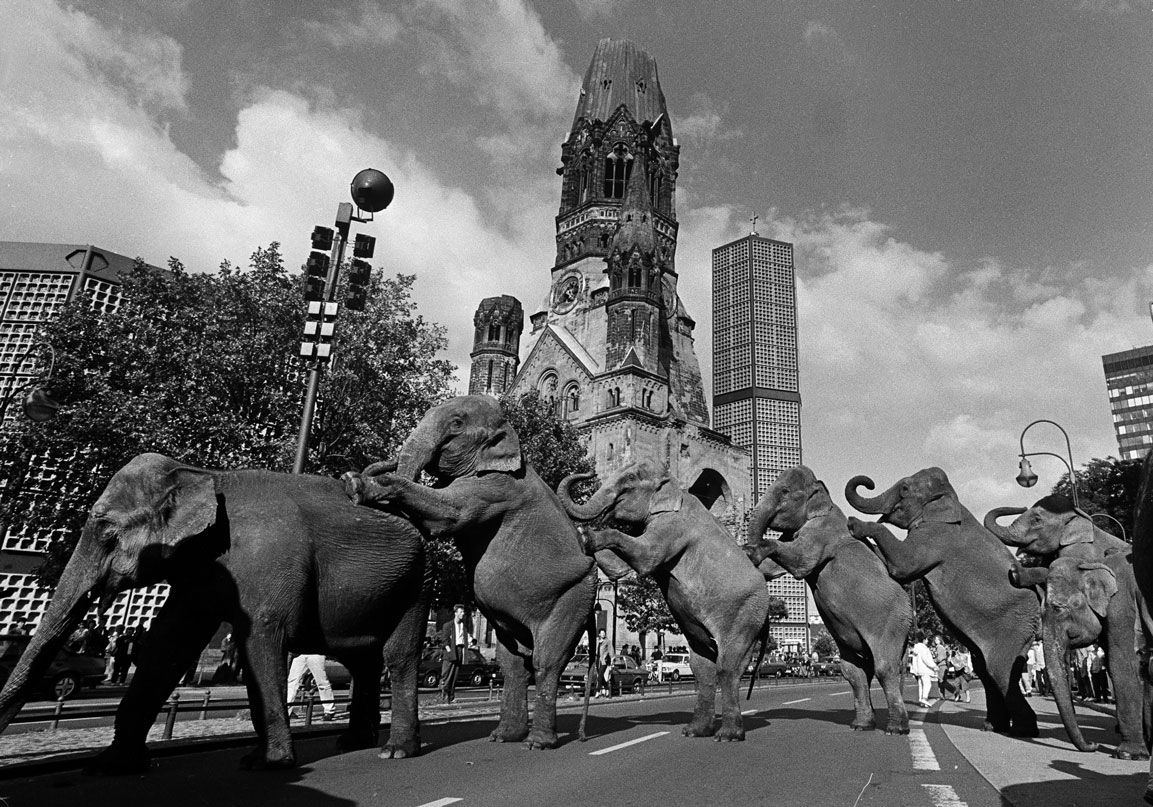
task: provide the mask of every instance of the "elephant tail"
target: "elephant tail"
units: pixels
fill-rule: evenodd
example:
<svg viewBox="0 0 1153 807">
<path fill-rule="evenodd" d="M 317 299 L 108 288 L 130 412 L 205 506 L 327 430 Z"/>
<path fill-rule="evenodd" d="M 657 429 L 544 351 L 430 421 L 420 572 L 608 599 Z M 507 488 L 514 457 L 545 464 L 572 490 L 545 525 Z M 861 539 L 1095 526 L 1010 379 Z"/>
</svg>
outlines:
<svg viewBox="0 0 1153 807">
<path fill-rule="evenodd" d="M 756 681 L 758 677 L 760 668 L 766 652 L 768 638 L 771 626 L 771 619 L 767 614 L 759 636 L 760 646 L 759 654 L 756 662 L 753 668 L 746 700 L 751 699 L 751 695 Z"/>
<path fill-rule="evenodd" d="M 590 704 L 591 694 L 595 676 L 594 667 L 598 649 L 596 644 L 597 634 L 595 612 L 590 610 L 586 623 L 586 629 L 589 649 L 588 664 L 585 681 L 585 694 L 582 713 L 578 729 L 578 739 L 582 742 L 587 740 L 586 730 L 587 718 Z"/>
</svg>

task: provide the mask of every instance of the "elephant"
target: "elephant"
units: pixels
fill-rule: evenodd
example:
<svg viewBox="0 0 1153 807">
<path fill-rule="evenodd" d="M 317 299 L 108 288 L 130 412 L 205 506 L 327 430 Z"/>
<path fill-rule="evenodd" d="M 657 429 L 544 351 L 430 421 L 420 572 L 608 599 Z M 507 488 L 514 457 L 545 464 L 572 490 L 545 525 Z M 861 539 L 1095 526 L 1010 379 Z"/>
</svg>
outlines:
<svg viewBox="0 0 1153 807">
<path fill-rule="evenodd" d="M 400 512 L 431 538 L 452 537 L 461 551 L 479 609 L 494 627 L 498 641 L 497 658 L 505 678 L 499 723 L 489 737 L 493 742 L 524 742 L 529 749 L 556 748 L 556 700 L 560 675 L 570 659 L 581 631 L 589 626 L 598 582 L 594 562 L 584 554 L 580 537 L 554 493 L 523 458 L 519 438 L 502 413 L 498 400 L 486 395 L 458 396 L 429 409 L 402 446 L 393 473 L 393 462 L 379 463 L 345 477 L 346 494 L 356 503 Z M 530 667 L 535 676 L 536 696 L 531 732 L 528 723 L 527 695 Z M 423 470 L 437 479 L 435 488 L 416 481 Z"/>
<path fill-rule="evenodd" d="M 853 690 L 856 714 L 851 726 L 855 730 L 874 730 L 875 720 L 870 691 L 874 674 L 881 684 L 888 703 L 886 734 L 907 734 L 909 729 L 901 682 L 901 663 L 913 615 L 909 598 L 874 552 L 851 536 L 845 514 L 833 503 L 826 487 L 807 466 L 801 465 L 783 471 L 753 509 L 750 517 L 748 555 L 757 565 L 769 557 L 796 578 L 809 583 L 817 609 L 840 651 L 841 671 Z M 768 529 L 781 533 L 780 539 L 760 540 Z"/>
<path fill-rule="evenodd" d="M 1027 737 L 1038 736 L 1036 717 L 1019 687 L 1027 647 L 1040 628 L 1040 609 L 1036 595 L 1010 585 L 1009 570 L 1015 562 L 1011 553 L 961 504 L 943 469 L 932 467 L 902 478 L 877 497 L 866 498 L 856 490 L 860 485 L 872 491 L 875 483 L 866 476 L 854 476 L 845 487 L 846 500 L 860 512 L 881 515 L 879 522 L 865 522 L 853 517 L 848 518 L 851 535 L 860 540 L 870 540 L 891 577 L 903 585 L 923 577 L 929 596 L 946 627 L 969 649 L 988 698 L 985 729 Z M 908 533 L 901 541 L 885 525 L 885 521 Z"/>
<path fill-rule="evenodd" d="M 621 524 L 630 534 L 611 528 L 584 531 L 587 552 L 599 556 L 609 549 L 641 576 L 653 576 L 690 647 L 690 665 L 697 683 L 697 702 L 693 716 L 682 732 L 689 737 L 715 736 L 718 741 L 742 741 L 745 735 L 739 703 L 739 680 L 756 640 L 765 626 L 770 598 L 762 576 L 725 529 L 694 496 L 683 491 L 660 464 L 647 458 L 626 465 L 610 476 L 583 506 L 573 502 L 569 490 L 575 482 L 591 478 L 592 474 L 573 474 L 561 482 L 557 492 L 570 518 L 583 523 L 604 520 Z M 722 718 L 719 730 L 715 726 L 715 707 L 718 682 L 722 698 Z"/>
<path fill-rule="evenodd" d="M 379 720 L 379 680 L 387 656 L 393 689 L 392 724 L 381 757 L 416 756 L 420 745 L 416 698 L 419 652 L 428 611 L 430 582 L 421 535 L 411 524 L 394 515 L 369 512 L 350 504 L 338 479 L 255 470 L 213 471 L 190 466 L 159 454 L 145 452 L 117 471 L 93 506 L 46 614 L 0 694 L 0 728 L 6 727 L 70 633 L 96 601 L 104 608 L 122 591 L 167 580 L 171 592 L 144 638 L 135 673 L 116 711 L 114 742 L 93 761 L 92 773 L 123 774 L 144 772 L 150 765 L 145 738 L 164 702 L 222 622 L 230 622 L 241 656 L 258 746 L 241 760 L 248 768 L 284 768 L 295 764 L 286 701 L 288 652 L 323 652 L 344 663 L 355 679 L 348 730 L 340 742 L 345 749 L 375 746 Z"/>
<path fill-rule="evenodd" d="M 1064 495 L 1048 495 L 1029 508 L 996 508 L 985 515 L 984 526 L 1004 543 L 1048 563 L 1048 567 L 1013 568 L 1010 578 L 1018 585 L 1043 587 L 1042 622 L 1046 662 L 1061 717 L 1072 742 L 1080 751 L 1095 751 L 1096 744 L 1084 741 L 1076 722 L 1064 660 L 1070 648 L 1084 647 L 1103 639 L 1114 689 L 1122 740 L 1112 755 L 1122 759 L 1148 759 L 1144 733 L 1149 722 L 1153 695 L 1142 681 L 1134 648 L 1141 643 L 1139 614 L 1144 605 L 1135 581 L 1130 544 L 1101 530 Z M 997 524 L 998 517 L 1018 515 L 1007 529 Z"/>
<path fill-rule="evenodd" d="M 1132 552 L 1135 582 L 1145 604 L 1153 602 L 1153 452 L 1148 452 L 1143 462 L 1133 528 L 1133 548 Z M 1148 683 L 1153 677 L 1153 672 L 1150 668 L 1150 647 L 1153 643 L 1153 626 L 1149 619 L 1149 612 L 1146 607 L 1142 612 L 1142 642 L 1139 655 L 1143 675 Z M 1153 761 L 1151 761 L 1149 776 L 1143 796 L 1146 803 L 1153 805 Z"/>
</svg>

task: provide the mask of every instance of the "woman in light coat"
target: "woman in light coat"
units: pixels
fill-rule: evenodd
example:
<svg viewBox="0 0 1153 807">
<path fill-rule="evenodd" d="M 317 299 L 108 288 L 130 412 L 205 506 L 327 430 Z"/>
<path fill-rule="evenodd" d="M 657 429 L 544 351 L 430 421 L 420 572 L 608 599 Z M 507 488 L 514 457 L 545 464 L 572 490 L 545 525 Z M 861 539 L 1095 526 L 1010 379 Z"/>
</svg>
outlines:
<svg viewBox="0 0 1153 807">
<path fill-rule="evenodd" d="M 917 635 L 913 646 L 910 652 L 910 671 L 917 679 L 919 696 L 918 705 L 926 708 L 930 707 L 929 696 L 933 680 L 935 680 L 938 666 L 934 659 L 933 653 L 925 643 L 923 635 Z"/>
</svg>

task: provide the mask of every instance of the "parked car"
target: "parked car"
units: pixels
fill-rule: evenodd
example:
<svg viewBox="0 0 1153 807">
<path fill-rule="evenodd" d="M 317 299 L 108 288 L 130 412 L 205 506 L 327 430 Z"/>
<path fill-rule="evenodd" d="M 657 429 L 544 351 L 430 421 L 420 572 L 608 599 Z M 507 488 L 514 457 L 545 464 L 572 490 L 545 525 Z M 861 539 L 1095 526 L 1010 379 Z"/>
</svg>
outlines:
<svg viewBox="0 0 1153 807">
<path fill-rule="evenodd" d="M 560 679 L 560 687 L 583 690 L 586 675 L 588 671 L 589 658 L 587 654 L 575 654 L 562 671 Z"/>
<path fill-rule="evenodd" d="M 499 665 L 486 659 L 477 649 L 467 648 L 463 652 L 463 658 L 457 679 L 458 686 L 484 686 L 497 677 Z M 440 683 L 442 662 L 440 648 L 432 647 L 424 651 L 419 668 L 419 685 L 428 688 L 437 688 Z"/>
<path fill-rule="evenodd" d="M 778 657 L 768 656 L 762 661 L 759 672 L 759 677 L 771 677 L 780 678 L 788 674 L 789 666 L 784 660 Z M 756 661 L 755 657 L 750 662 L 746 670 L 746 674 L 751 674 Z"/>
<path fill-rule="evenodd" d="M 81 687 L 95 687 L 103 681 L 106 664 L 103 656 L 86 656 L 67 649 L 61 649 L 40 681 L 39 689 L 44 695 L 53 699 L 66 699 L 73 696 Z M 29 642 L 31 636 L 16 634 L 0 634 L 0 687 L 6 681 Z"/>
<path fill-rule="evenodd" d="M 611 677 L 612 693 L 617 694 L 628 692 L 638 693 L 642 691 L 649 674 L 647 669 L 639 665 L 630 655 L 613 655 L 612 660 L 613 673 Z M 562 672 L 560 683 L 562 687 L 583 691 L 589 663 L 587 654 L 575 655 Z"/>
<path fill-rule="evenodd" d="M 813 666 L 813 675 L 833 676 L 837 676 L 841 674 L 840 663 L 839 659 L 830 659 L 816 662 Z"/>
<path fill-rule="evenodd" d="M 660 681 L 670 680 L 674 682 L 686 677 L 691 678 L 693 674 L 689 665 L 689 655 L 685 653 L 666 653 L 660 660 L 655 663 L 655 672 Z"/>
</svg>

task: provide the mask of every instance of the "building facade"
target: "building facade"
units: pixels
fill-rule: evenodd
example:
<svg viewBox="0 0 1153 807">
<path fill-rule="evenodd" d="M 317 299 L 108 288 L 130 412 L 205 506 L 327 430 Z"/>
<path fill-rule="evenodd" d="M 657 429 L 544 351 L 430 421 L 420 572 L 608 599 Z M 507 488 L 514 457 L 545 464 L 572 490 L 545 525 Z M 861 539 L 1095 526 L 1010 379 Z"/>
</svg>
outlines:
<svg viewBox="0 0 1153 807">
<path fill-rule="evenodd" d="M 491 328 L 493 299 L 480 303 L 469 390 L 522 395 L 534 390 L 551 401 L 585 438 L 597 472 L 602 477 L 643 456 L 661 461 L 680 485 L 697 495 L 716 515 L 730 517 L 750 507 L 748 452 L 712 427 L 694 344 L 695 322 L 677 293 L 675 192 L 680 153 L 652 57 L 632 42 L 606 39 L 599 42 L 584 78 L 573 121 L 561 149 L 559 210 L 555 222 L 556 251 L 548 296 L 529 312 L 529 331 L 518 345 Z M 510 386 L 501 384 L 502 362 L 514 354 L 523 357 Z M 611 605 L 611 585 L 599 596 Z M 618 641 L 631 643 L 636 638 L 619 632 Z M 490 360 L 498 381 L 489 383 Z"/>
<path fill-rule="evenodd" d="M 81 296 L 102 311 L 113 311 L 119 304 L 120 273 L 133 268 L 134 259 L 90 245 L 0 242 L 0 403 L 4 408 L 4 425 L 19 415 L 18 399 L 21 392 L 47 372 L 47 352 L 38 340 L 42 326 L 53 319 L 68 302 Z M 0 632 L 9 632 L 37 625 L 50 600 L 50 591 L 37 585 L 32 574 L 53 534 L 28 534 L 8 524 L 0 548 Z M 166 597 L 167 586 L 161 585 L 122 594 L 105 613 L 110 624 L 148 624 Z M 46 460 L 38 472 L 47 485 L 53 478 L 52 463 Z"/>
<path fill-rule="evenodd" d="M 1153 346 L 1146 346 L 1103 356 L 1102 360 L 1112 416 L 1121 459 L 1136 459 L 1144 457 L 1153 443 Z"/>
<path fill-rule="evenodd" d="M 754 233 L 712 250 L 713 314 L 713 400 L 715 429 L 749 451 L 751 502 L 757 501 L 782 471 L 801 463 L 801 400 L 799 392 L 795 272 L 792 244 L 765 238 Z M 806 650 L 811 646 L 809 597 L 804 583 L 786 576 L 769 582 L 769 593 L 785 601 L 790 618 L 773 626 L 773 634 L 782 648 Z"/>
</svg>

